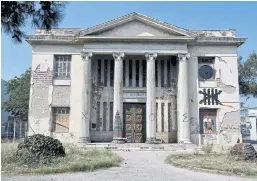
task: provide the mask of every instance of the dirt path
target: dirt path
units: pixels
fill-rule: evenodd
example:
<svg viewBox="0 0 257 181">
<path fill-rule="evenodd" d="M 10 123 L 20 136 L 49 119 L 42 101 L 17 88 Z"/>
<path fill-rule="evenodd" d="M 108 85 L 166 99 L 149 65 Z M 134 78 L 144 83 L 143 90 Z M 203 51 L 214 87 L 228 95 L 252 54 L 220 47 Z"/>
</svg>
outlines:
<svg viewBox="0 0 257 181">
<path fill-rule="evenodd" d="M 66 181 L 130 181 L 193 181 L 219 181 L 248 181 L 257 180 L 255 179 L 244 178 L 236 176 L 228 176 L 217 174 L 200 172 L 177 168 L 164 163 L 165 158 L 170 154 L 170 152 L 164 151 L 133 151 L 129 152 L 116 152 L 125 159 L 120 167 L 111 168 L 106 170 L 101 170 L 94 172 L 74 173 L 70 173 L 51 175 L 24 176 L 14 177 L 2 177 L 2 181 Z"/>
</svg>

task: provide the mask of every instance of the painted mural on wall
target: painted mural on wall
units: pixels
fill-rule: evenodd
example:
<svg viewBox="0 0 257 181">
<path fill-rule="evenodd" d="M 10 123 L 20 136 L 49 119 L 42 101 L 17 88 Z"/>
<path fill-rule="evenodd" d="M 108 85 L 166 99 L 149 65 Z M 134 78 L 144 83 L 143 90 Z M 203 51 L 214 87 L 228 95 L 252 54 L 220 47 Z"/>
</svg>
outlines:
<svg viewBox="0 0 257 181">
<path fill-rule="evenodd" d="M 201 134 L 214 134 L 218 133 L 216 131 L 216 110 L 212 109 L 200 109 L 199 113 L 200 119 L 200 127 L 201 125 L 200 130 Z"/>
</svg>

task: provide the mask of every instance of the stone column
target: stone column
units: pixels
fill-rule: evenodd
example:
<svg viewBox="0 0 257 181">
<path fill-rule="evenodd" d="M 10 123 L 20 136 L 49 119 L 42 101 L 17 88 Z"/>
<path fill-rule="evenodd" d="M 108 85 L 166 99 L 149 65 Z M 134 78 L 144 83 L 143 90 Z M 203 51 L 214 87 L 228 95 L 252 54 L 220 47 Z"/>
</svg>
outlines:
<svg viewBox="0 0 257 181">
<path fill-rule="evenodd" d="M 146 128 L 147 126 L 146 132 L 146 136 L 147 138 L 146 143 L 155 143 L 156 141 L 156 96 L 155 77 L 155 60 L 157 56 L 157 53 L 148 53 L 144 56 L 146 56 L 147 62 L 147 84 L 146 86 L 147 90 L 146 109 Z"/>
<path fill-rule="evenodd" d="M 190 140 L 190 136 L 189 111 L 189 107 L 190 101 L 189 103 L 188 84 L 188 59 L 190 56 L 190 54 L 178 54 L 179 63 L 178 76 L 177 94 L 177 98 L 178 124 L 178 142 L 187 143 L 191 143 Z"/>
<path fill-rule="evenodd" d="M 83 81 L 82 100 L 82 110 L 82 115 L 80 127 L 81 131 L 81 134 L 79 138 L 79 142 L 84 143 L 90 142 L 90 108 L 91 102 L 90 104 L 91 96 L 91 61 L 92 53 L 90 52 L 82 52 L 83 68 L 82 66 L 83 72 Z"/>
<path fill-rule="evenodd" d="M 113 55 L 115 61 L 114 80 L 114 91 L 113 110 L 113 142 L 116 143 L 123 143 L 123 61 L 124 53 L 122 52 L 114 52 Z"/>
</svg>

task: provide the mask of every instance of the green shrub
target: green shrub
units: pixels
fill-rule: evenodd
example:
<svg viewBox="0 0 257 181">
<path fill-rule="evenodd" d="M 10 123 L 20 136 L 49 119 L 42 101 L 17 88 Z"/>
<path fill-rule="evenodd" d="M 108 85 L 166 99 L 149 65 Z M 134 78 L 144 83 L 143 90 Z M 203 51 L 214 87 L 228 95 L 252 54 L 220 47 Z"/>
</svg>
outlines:
<svg viewBox="0 0 257 181">
<path fill-rule="evenodd" d="M 45 136 L 41 134 L 36 134 L 29 137 L 25 138 L 23 142 L 20 143 L 16 152 L 16 157 L 19 162 L 23 164 L 27 164 L 31 165 L 32 164 L 43 163 L 43 164 L 51 162 L 52 158 L 58 157 L 65 156 L 65 150 L 61 142 L 57 139 L 53 139 L 53 138 L 49 136 Z"/>
<path fill-rule="evenodd" d="M 207 144 L 203 145 L 202 148 L 203 152 L 207 154 L 211 153 L 213 149 L 213 143 L 210 144 L 208 141 Z"/>
</svg>

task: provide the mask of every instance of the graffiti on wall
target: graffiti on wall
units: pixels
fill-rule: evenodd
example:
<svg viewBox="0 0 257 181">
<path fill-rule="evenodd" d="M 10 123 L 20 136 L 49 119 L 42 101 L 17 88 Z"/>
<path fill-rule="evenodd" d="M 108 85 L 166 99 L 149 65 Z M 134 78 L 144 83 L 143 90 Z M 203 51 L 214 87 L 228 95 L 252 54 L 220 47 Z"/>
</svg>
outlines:
<svg viewBox="0 0 257 181">
<path fill-rule="evenodd" d="M 195 117 L 191 117 L 190 120 L 190 134 L 199 134 L 200 133 L 200 129 L 199 120 Z"/>
<path fill-rule="evenodd" d="M 226 112 L 224 115 L 224 116 L 221 123 L 219 125 L 219 133 L 232 133 L 239 132 L 240 118 L 240 110 L 238 110 L 236 111 Z"/>
<path fill-rule="evenodd" d="M 200 94 L 203 94 L 203 98 L 202 101 L 201 99 L 199 103 L 201 104 L 203 103 L 205 105 L 221 105 L 221 103 L 218 98 L 218 97 L 222 92 L 222 91 L 217 89 L 211 88 L 207 89 L 204 89 L 199 91 Z"/>
<path fill-rule="evenodd" d="M 201 130 L 201 134 L 216 134 L 216 117 L 217 113 L 216 109 L 200 109 L 199 113 L 200 119 Z"/>
</svg>

